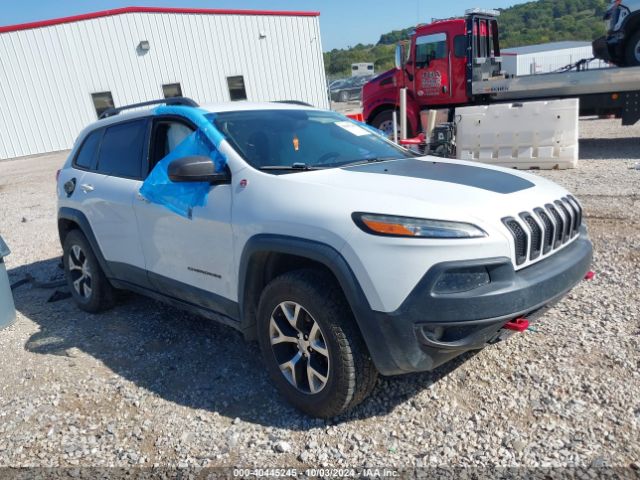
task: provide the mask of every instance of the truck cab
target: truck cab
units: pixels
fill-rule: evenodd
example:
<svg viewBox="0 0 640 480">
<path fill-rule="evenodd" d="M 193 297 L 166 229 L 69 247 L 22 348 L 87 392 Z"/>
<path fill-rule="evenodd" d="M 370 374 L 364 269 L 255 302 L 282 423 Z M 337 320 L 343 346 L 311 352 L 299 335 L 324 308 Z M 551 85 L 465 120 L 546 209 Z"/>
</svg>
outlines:
<svg viewBox="0 0 640 480">
<path fill-rule="evenodd" d="M 501 64 L 497 17 L 500 12 L 474 9 L 466 12 L 465 18 L 437 20 L 429 24 L 418 25 L 408 42 L 399 44 L 396 49 L 396 67 L 378 76 L 365 85 L 363 91 L 364 116 L 367 122 L 390 134 L 392 113 L 399 105 L 399 90 L 407 87 L 408 130 L 411 135 L 420 131 L 419 114 L 421 110 L 435 108 L 449 108 L 469 103 L 472 97 L 471 82 L 494 78 L 501 75 Z"/>
</svg>

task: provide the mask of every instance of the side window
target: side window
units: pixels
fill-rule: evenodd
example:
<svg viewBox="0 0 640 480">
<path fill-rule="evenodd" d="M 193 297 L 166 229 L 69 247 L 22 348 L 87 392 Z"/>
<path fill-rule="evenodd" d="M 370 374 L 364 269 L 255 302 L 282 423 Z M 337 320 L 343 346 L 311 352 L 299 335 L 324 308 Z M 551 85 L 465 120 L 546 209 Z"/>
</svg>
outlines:
<svg viewBox="0 0 640 480">
<path fill-rule="evenodd" d="M 182 92 L 180 83 L 175 83 L 171 84 L 166 84 L 162 85 L 163 94 L 165 99 L 167 98 L 180 97 L 182 96 Z"/>
<path fill-rule="evenodd" d="M 103 129 L 98 129 L 89 134 L 85 139 L 76 156 L 74 161 L 74 165 L 80 168 L 87 169 L 91 169 L 95 168 L 95 162 L 97 150 L 103 133 Z"/>
<path fill-rule="evenodd" d="M 454 38 L 454 53 L 457 58 L 466 58 L 467 54 L 468 42 L 466 35 L 459 35 Z"/>
<path fill-rule="evenodd" d="M 427 35 L 416 38 L 416 66 L 423 66 L 434 60 L 447 58 L 447 37 L 445 33 L 436 33 L 438 34 Z"/>
<path fill-rule="evenodd" d="M 247 97 L 244 80 L 243 76 L 234 76 L 230 77 L 227 77 L 229 92 L 231 101 L 247 100 Z"/>
<path fill-rule="evenodd" d="M 112 125 L 114 126 L 107 127 L 101 144 L 97 169 L 99 173 L 129 178 L 140 178 L 142 174 L 143 152 L 147 127 L 147 119 Z"/>
<path fill-rule="evenodd" d="M 163 158 L 175 149 L 179 145 L 190 135 L 195 131 L 192 127 L 184 123 L 173 120 L 162 120 L 155 123 L 152 137 L 150 161 L 150 170 Z"/>
<path fill-rule="evenodd" d="M 106 110 L 114 107 L 113 97 L 110 91 L 100 92 L 91 94 L 94 106 L 98 117 Z"/>
</svg>

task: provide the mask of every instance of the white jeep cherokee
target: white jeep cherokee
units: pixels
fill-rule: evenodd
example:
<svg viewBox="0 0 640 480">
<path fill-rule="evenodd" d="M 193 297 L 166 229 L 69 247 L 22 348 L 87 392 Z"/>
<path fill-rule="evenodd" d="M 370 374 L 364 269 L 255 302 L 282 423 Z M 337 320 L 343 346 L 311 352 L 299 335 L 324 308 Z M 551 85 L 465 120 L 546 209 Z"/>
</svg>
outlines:
<svg viewBox="0 0 640 480">
<path fill-rule="evenodd" d="M 338 114 L 291 103 L 229 103 L 199 108 L 182 98 L 168 106 L 122 114 L 117 109 L 82 131 L 58 178 L 58 224 L 67 279 L 77 306 L 92 313 L 112 306 L 118 289 L 131 290 L 226 323 L 242 331 L 248 340 L 258 340 L 270 376 L 284 397 L 298 408 L 314 416 L 332 417 L 361 402 L 374 387 L 378 373 L 385 375 L 430 370 L 468 350 L 479 349 L 502 338 L 566 294 L 588 271 L 593 253 L 578 201 L 561 187 L 538 176 L 474 163 L 417 156 Z M 152 170 L 164 169 L 170 188 L 196 189 L 205 185 L 206 198 L 179 214 L 172 202 L 184 203 L 182 195 L 166 196 L 165 201 L 150 200 L 165 187 L 143 185 Z M 225 161 L 216 168 L 211 156 L 179 154 L 195 135 L 211 145 L 211 153 Z"/>
</svg>

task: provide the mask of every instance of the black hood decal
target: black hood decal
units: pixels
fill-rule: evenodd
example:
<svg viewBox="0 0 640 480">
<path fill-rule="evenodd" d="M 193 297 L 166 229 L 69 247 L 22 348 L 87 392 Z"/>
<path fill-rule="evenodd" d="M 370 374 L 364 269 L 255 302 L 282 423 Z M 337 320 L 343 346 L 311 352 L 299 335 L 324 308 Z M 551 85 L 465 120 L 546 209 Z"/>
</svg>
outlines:
<svg viewBox="0 0 640 480">
<path fill-rule="evenodd" d="M 458 184 L 504 194 L 508 194 L 534 187 L 534 183 L 511 174 L 480 167 L 451 163 L 413 159 L 404 159 L 385 162 L 346 167 L 343 169 L 361 172 L 411 177 Z"/>
</svg>

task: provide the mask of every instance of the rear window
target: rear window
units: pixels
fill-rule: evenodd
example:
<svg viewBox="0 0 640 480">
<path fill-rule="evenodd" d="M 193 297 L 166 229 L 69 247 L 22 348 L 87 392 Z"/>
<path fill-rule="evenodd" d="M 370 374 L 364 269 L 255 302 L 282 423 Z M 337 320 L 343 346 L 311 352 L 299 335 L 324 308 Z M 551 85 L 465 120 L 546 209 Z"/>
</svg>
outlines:
<svg viewBox="0 0 640 480">
<path fill-rule="evenodd" d="M 115 125 L 107 128 L 103 138 L 100 150 L 98 165 L 98 172 L 103 174 L 137 179 L 142 177 L 142 165 L 143 151 L 147 127 L 147 120 L 139 120 Z"/>
<path fill-rule="evenodd" d="M 95 165 L 95 159 L 98 147 L 103 133 L 102 128 L 89 134 L 84 141 L 75 159 L 75 166 L 85 169 L 92 169 Z"/>
</svg>

